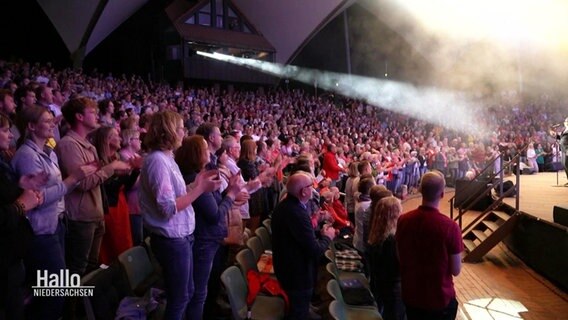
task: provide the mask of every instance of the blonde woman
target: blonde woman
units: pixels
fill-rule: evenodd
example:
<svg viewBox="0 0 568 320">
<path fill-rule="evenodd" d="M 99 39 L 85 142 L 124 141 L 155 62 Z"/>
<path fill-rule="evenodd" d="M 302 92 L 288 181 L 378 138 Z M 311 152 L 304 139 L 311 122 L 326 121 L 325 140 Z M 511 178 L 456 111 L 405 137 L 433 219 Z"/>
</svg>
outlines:
<svg viewBox="0 0 568 320">
<path fill-rule="evenodd" d="M 208 171 L 202 174 L 198 174 L 194 183 L 187 185 L 174 158 L 174 151 L 180 147 L 185 134 L 182 116 L 172 111 L 161 111 L 152 116 L 145 142 L 150 152 L 145 158 L 140 177 L 140 189 L 139 193 L 140 207 L 145 226 L 150 233 L 151 241 L 151 248 L 163 270 L 167 302 L 164 319 L 180 319 L 193 317 L 186 310 L 189 302 L 192 298 L 194 293 L 193 272 L 193 250 L 195 223 L 195 213 L 191 204 L 203 193 L 217 190 L 220 186 L 216 171 Z"/>
<path fill-rule="evenodd" d="M 138 196 L 139 182 L 139 176 L 134 184 L 125 189 L 125 193 L 128 205 L 129 212 L 131 233 L 133 245 L 140 245 L 143 241 L 143 230 L 142 217 L 140 213 L 140 208 Z M 141 148 L 140 132 L 136 129 L 124 129 L 120 132 L 122 149 L 119 151 L 120 159 L 127 162 L 135 160 L 138 161 L 142 158 L 140 154 Z"/>
<path fill-rule="evenodd" d="M 352 224 L 354 223 L 355 201 L 353 186 L 355 179 L 359 177 L 358 162 L 353 161 L 349 164 L 348 169 L 348 178 L 345 185 L 345 206 L 347 210 L 349 218 Z"/>
<path fill-rule="evenodd" d="M 400 270 L 396 246 L 395 236 L 398 219 L 402 211 L 401 203 L 399 199 L 393 196 L 382 198 L 373 209 L 375 218 L 370 228 L 370 232 L 368 241 L 369 247 L 368 257 L 370 261 L 371 289 L 376 300 L 384 320 L 400 320 L 405 319 L 405 311 L 401 296 Z"/>
</svg>

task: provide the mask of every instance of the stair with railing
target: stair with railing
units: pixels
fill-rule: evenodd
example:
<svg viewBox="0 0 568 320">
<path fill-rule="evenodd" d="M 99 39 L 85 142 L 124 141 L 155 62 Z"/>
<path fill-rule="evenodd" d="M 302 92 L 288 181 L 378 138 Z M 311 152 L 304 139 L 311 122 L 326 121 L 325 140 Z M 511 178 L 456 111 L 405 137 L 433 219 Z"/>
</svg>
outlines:
<svg viewBox="0 0 568 320">
<path fill-rule="evenodd" d="M 489 211 L 482 219 L 467 231 L 462 234 L 465 250 L 464 262 L 479 262 L 483 257 L 487 253 L 496 245 L 506 237 L 513 229 L 520 214 L 517 210 L 511 215 L 503 211 Z"/>
<path fill-rule="evenodd" d="M 470 183 L 465 186 L 463 192 L 469 194 L 460 203 L 455 205 L 458 209 L 458 214 L 454 217 L 453 209 L 456 202 L 456 195 L 450 199 L 450 217 L 457 221 L 462 231 L 462 237 L 465 249 L 464 262 L 477 262 L 512 231 L 517 221 L 520 214 L 519 209 L 519 163 L 520 155 L 524 148 L 512 159 L 506 163 L 503 162 L 502 154 L 486 165 Z M 496 184 L 499 184 L 499 196 L 483 211 L 465 227 L 462 227 L 462 220 L 464 215 L 488 194 L 490 194 Z M 516 183 L 514 187 L 505 191 L 502 188 L 504 179 L 504 169 L 511 164 L 516 164 Z M 501 210 L 504 198 L 514 195 L 516 198 L 516 206 L 514 211 L 508 212 Z M 495 173 L 491 173 L 493 167 L 499 159 L 502 167 Z M 482 176 L 491 183 L 484 184 L 474 183 L 475 181 L 481 180 Z"/>
</svg>

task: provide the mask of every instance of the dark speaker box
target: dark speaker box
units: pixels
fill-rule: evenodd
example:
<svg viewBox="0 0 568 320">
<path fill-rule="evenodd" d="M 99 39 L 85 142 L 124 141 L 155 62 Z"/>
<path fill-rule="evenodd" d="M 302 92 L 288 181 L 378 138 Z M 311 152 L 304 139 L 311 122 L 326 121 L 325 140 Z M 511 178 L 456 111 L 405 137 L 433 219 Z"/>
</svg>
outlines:
<svg viewBox="0 0 568 320">
<path fill-rule="evenodd" d="M 507 193 L 510 189 L 515 188 L 515 186 L 513 182 L 509 180 L 507 180 L 502 183 L 503 185 L 503 194 Z M 495 187 L 494 188 L 495 191 L 498 195 L 502 195 L 500 194 L 501 188 L 501 183 L 497 183 Z M 512 192 L 510 195 L 509 193 L 509 197 L 514 197 L 516 193 L 517 192 Z"/>
<path fill-rule="evenodd" d="M 553 211 L 553 220 L 554 222 L 562 225 L 568 227 L 568 208 L 559 206 L 554 206 Z"/>
<path fill-rule="evenodd" d="M 461 205 L 464 208 L 470 205 L 472 201 L 482 194 L 485 195 L 471 208 L 472 210 L 483 211 L 493 202 L 491 195 L 491 189 L 486 190 L 488 185 L 491 181 L 479 180 L 473 181 L 465 180 L 459 179 L 461 180 L 456 180 L 455 195 L 455 200 L 454 205 L 455 209 Z"/>
</svg>

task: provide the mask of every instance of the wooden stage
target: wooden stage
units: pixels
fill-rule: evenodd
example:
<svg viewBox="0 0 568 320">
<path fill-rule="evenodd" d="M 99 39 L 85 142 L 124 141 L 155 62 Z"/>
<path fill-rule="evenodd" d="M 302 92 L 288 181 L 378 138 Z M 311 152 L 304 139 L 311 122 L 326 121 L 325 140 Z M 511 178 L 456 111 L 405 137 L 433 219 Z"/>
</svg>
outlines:
<svg viewBox="0 0 568 320">
<path fill-rule="evenodd" d="M 553 172 L 546 172 L 529 175 L 520 175 L 520 197 L 519 210 L 530 215 L 552 222 L 553 220 L 553 206 L 558 205 L 568 207 L 568 187 L 563 187 L 568 181 L 563 171 L 558 173 L 558 185 L 557 182 L 557 174 Z M 506 198 L 505 203 L 515 208 L 515 198 Z M 515 181 L 515 176 L 510 176 L 505 179 Z"/>
<path fill-rule="evenodd" d="M 464 263 L 461 274 L 454 279 L 459 307 L 457 319 L 469 320 L 486 319 L 568 319 L 568 294 L 560 289 L 526 265 L 510 251 L 504 244 L 500 243 L 485 256 L 482 262 L 476 263 Z M 559 172 L 559 187 L 556 182 L 556 173 L 541 173 L 533 175 L 520 175 L 520 201 L 519 210 L 523 212 L 552 222 L 552 211 L 554 205 L 568 205 L 568 187 L 562 187 L 567 181 L 564 172 Z M 411 196 L 402 203 L 404 212 L 416 208 L 421 202 L 420 194 Z M 440 212 L 449 215 L 449 199 L 454 196 L 453 188 L 447 188 L 445 197 L 440 204 Z M 464 226 L 476 216 L 478 212 L 468 212 L 464 217 Z M 515 198 L 509 198 L 505 202 L 513 207 L 515 206 Z M 514 175 L 505 179 L 515 179 Z"/>
</svg>

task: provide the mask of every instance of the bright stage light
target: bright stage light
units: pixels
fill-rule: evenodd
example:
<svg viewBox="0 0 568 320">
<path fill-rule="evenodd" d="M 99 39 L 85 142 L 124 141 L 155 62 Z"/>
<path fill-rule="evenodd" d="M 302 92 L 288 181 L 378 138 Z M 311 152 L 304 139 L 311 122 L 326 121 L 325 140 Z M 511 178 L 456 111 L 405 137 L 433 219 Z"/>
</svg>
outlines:
<svg viewBox="0 0 568 320">
<path fill-rule="evenodd" d="M 568 43 L 568 1 L 562 0 L 494 0 L 428 0 L 399 0 L 398 3 L 409 12 L 427 29 L 437 34 L 441 34 L 461 39 L 489 39 L 496 40 L 500 43 L 509 43 L 513 45 L 524 44 L 538 44 L 546 47 L 565 48 Z"/>
</svg>

